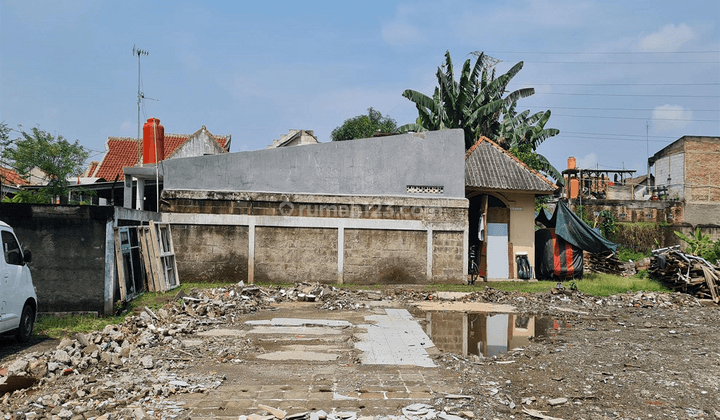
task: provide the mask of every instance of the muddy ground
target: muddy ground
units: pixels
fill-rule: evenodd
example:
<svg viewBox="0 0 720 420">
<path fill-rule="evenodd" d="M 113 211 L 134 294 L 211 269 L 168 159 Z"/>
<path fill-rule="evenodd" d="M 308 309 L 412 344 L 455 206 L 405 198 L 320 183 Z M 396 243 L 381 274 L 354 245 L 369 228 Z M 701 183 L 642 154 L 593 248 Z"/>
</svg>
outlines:
<svg viewBox="0 0 720 420">
<path fill-rule="evenodd" d="M 688 295 L 632 293 L 606 298 L 551 293 L 523 294 L 499 292 L 489 289 L 449 301 L 407 288 L 368 292 L 333 291 L 308 303 L 286 291 L 266 290 L 250 295 L 238 287 L 194 294 L 156 314 L 133 318 L 117 329 L 89 335 L 82 340 L 38 341 L 21 347 L 8 338 L 0 338 L 0 367 L 17 369 L 19 359 L 29 361 L 22 375 L 43 377 L 37 385 L 0 396 L 0 418 L 236 418 L 243 415 L 267 415 L 271 418 L 313 418 L 322 410 L 338 420 L 364 416 L 404 416 L 408 418 L 549 418 L 574 419 L 720 418 L 720 310 L 717 305 L 701 303 Z M 488 357 L 444 351 L 438 346 L 428 348 L 429 357 L 438 367 L 362 364 L 362 353 L 356 346 L 369 326 L 368 317 L 386 313 L 387 308 L 407 309 L 424 329 L 428 330 L 428 310 L 477 313 L 489 303 L 513 306 L 519 318 L 532 315 L 546 321 L 521 347 Z M 275 318 L 347 321 L 344 327 L 315 327 L 304 324 L 298 329 L 265 330 L 246 321 L 266 321 Z M 63 366 L 56 349 L 63 349 L 70 357 Z M 99 351 L 87 350 L 95 342 Z"/>
</svg>

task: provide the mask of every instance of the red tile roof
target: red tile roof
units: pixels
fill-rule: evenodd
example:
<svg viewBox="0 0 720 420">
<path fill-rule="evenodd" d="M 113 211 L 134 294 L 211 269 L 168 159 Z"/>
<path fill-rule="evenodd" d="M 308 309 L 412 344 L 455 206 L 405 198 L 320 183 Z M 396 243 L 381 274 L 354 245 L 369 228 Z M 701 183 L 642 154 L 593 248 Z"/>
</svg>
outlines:
<svg viewBox="0 0 720 420">
<path fill-rule="evenodd" d="M 0 177 L 2 184 L 9 185 L 27 185 L 30 183 L 21 177 L 18 173 L 11 169 L 5 168 L 0 167 Z"/>
<path fill-rule="evenodd" d="M 88 177 L 93 177 L 102 178 L 108 181 L 112 181 L 123 178 L 123 167 L 129 167 L 134 166 L 139 162 L 138 155 L 138 142 L 136 138 L 108 137 L 106 148 L 107 150 L 106 154 L 102 161 L 97 166 L 97 170 L 92 170 L 92 167 L 87 171 Z M 164 138 L 164 157 L 169 156 L 190 138 L 193 135 L 175 134 L 166 134 Z M 228 136 L 213 136 L 221 147 L 226 148 Z"/>
</svg>

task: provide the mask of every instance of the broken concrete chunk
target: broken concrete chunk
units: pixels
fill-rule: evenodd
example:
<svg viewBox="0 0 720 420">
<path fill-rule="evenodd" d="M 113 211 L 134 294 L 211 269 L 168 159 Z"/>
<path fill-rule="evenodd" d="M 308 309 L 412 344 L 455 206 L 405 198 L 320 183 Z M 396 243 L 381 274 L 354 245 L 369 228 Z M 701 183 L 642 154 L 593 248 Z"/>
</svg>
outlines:
<svg viewBox="0 0 720 420">
<path fill-rule="evenodd" d="M 59 349 L 64 349 L 69 346 L 73 346 L 73 342 L 70 338 L 66 337 L 64 338 L 63 338 L 56 348 Z"/>
<path fill-rule="evenodd" d="M 548 400 L 548 404 L 551 406 L 555 406 L 564 404 L 568 402 L 568 399 L 563 397 L 559 398 L 557 398 Z"/>
<path fill-rule="evenodd" d="M 152 356 L 148 355 L 143 357 L 142 357 L 140 361 L 141 365 L 146 369 L 152 369 L 154 366 L 154 362 Z"/>
<path fill-rule="evenodd" d="M 71 358 L 69 354 L 64 350 L 58 350 L 55 352 L 54 359 L 55 361 L 62 364 L 70 364 L 71 362 Z"/>
<path fill-rule="evenodd" d="M 7 369 L 7 376 L 20 376 L 24 375 L 29 363 L 24 359 L 19 359 L 12 363 Z"/>
<path fill-rule="evenodd" d="M 283 420 L 287 414 L 285 411 L 265 405 L 261 404 L 258 404 L 258 408 L 262 410 L 264 410 L 281 420 Z"/>
</svg>

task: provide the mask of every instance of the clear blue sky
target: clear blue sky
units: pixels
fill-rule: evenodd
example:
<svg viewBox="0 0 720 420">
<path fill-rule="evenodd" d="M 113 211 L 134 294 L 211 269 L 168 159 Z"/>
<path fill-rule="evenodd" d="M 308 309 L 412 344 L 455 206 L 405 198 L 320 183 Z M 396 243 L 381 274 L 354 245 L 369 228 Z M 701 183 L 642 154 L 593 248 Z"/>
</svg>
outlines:
<svg viewBox="0 0 720 420">
<path fill-rule="evenodd" d="M 546 141 L 540 149 L 559 170 L 565 167 L 567 156 L 574 155 L 583 167 L 619 168 L 623 166 L 644 172 L 647 153 L 646 126 L 648 122 L 650 155 L 683 135 L 720 136 L 720 0 L 577 0 L 431 1 L 299 2 L 79 1 L 0 0 L 0 121 L 27 129 L 36 126 L 92 149 L 91 159 L 100 160 L 108 136 L 137 136 L 137 57 L 132 54 L 134 44 L 150 53 L 142 59 L 142 89 L 146 97 L 141 118 L 159 117 L 167 133 L 193 133 L 204 125 L 214 134 L 232 134 L 232 152 L 262 149 L 291 128 L 314 130 L 320 141 L 328 141 L 332 129 L 372 107 L 404 124 L 416 120 L 415 106 L 400 95 L 408 88 L 431 94 L 436 83 L 435 72 L 449 49 L 458 70 L 470 51 L 482 51 L 503 61 L 496 67 L 501 74 L 519 61 L 526 63 L 510 87 L 536 87 L 536 96 L 518 101 L 518 110 L 553 110 L 548 127 L 559 128 L 561 134 Z"/>
</svg>

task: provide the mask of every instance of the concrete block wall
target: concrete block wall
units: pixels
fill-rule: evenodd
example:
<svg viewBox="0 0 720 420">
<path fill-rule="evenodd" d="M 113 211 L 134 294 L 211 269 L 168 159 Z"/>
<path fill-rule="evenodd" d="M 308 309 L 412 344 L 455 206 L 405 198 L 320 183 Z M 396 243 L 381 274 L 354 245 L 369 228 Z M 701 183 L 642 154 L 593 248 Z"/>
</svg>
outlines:
<svg viewBox="0 0 720 420">
<path fill-rule="evenodd" d="M 457 283 L 460 279 L 457 278 L 458 274 L 463 271 L 464 260 L 463 259 L 464 245 L 462 236 L 452 232 L 437 231 L 433 233 L 433 262 L 432 273 L 434 281 L 446 283 Z"/>
<path fill-rule="evenodd" d="M 273 227 L 257 227 L 255 231 L 255 281 L 266 282 L 310 282 L 335 283 L 338 279 L 337 265 L 338 251 L 337 232 L 333 229 L 311 228 Z"/>
<path fill-rule="evenodd" d="M 104 313 L 106 257 L 106 224 L 113 219 L 113 207 L 15 204 L 0 203 L 0 219 L 13 227 L 22 247 L 31 249 L 33 259 L 29 265 L 38 298 L 38 312 L 67 312 L 78 311 Z"/>
<path fill-rule="evenodd" d="M 355 283 L 360 284 L 393 283 L 463 282 L 466 268 L 467 200 L 440 198 L 342 196 L 230 192 L 167 191 L 163 193 L 163 209 L 172 211 L 162 214 L 163 220 L 171 224 L 175 245 L 179 273 L 181 278 L 203 281 L 265 281 L 282 282 L 315 281 L 326 283 Z M 242 227 L 248 236 L 234 231 L 226 236 L 220 226 Z"/>
<path fill-rule="evenodd" d="M 655 182 L 657 187 L 668 187 L 668 197 L 672 199 L 676 198 L 681 199 L 685 198 L 687 191 L 685 190 L 686 180 L 685 175 L 687 170 L 685 166 L 686 157 L 685 153 L 679 152 L 660 158 L 655 163 Z"/>
<path fill-rule="evenodd" d="M 344 268 L 343 276 L 345 282 L 360 284 L 397 284 L 401 283 L 414 284 L 427 282 L 426 270 L 427 264 L 427 233 L 422 231 L 376 230 L 364 229 L 345 229 Z"/>
<path fill-rule="evenodd" d="M 205 226 L 191 225 L 174 225 L 171 229 L 176 257 L 176 262 L 181 281 L 185 281 L 230 282 L 246 279 L 248 274 L 248 226 L 225 226 L 209 225 Z"/>
</svg>

